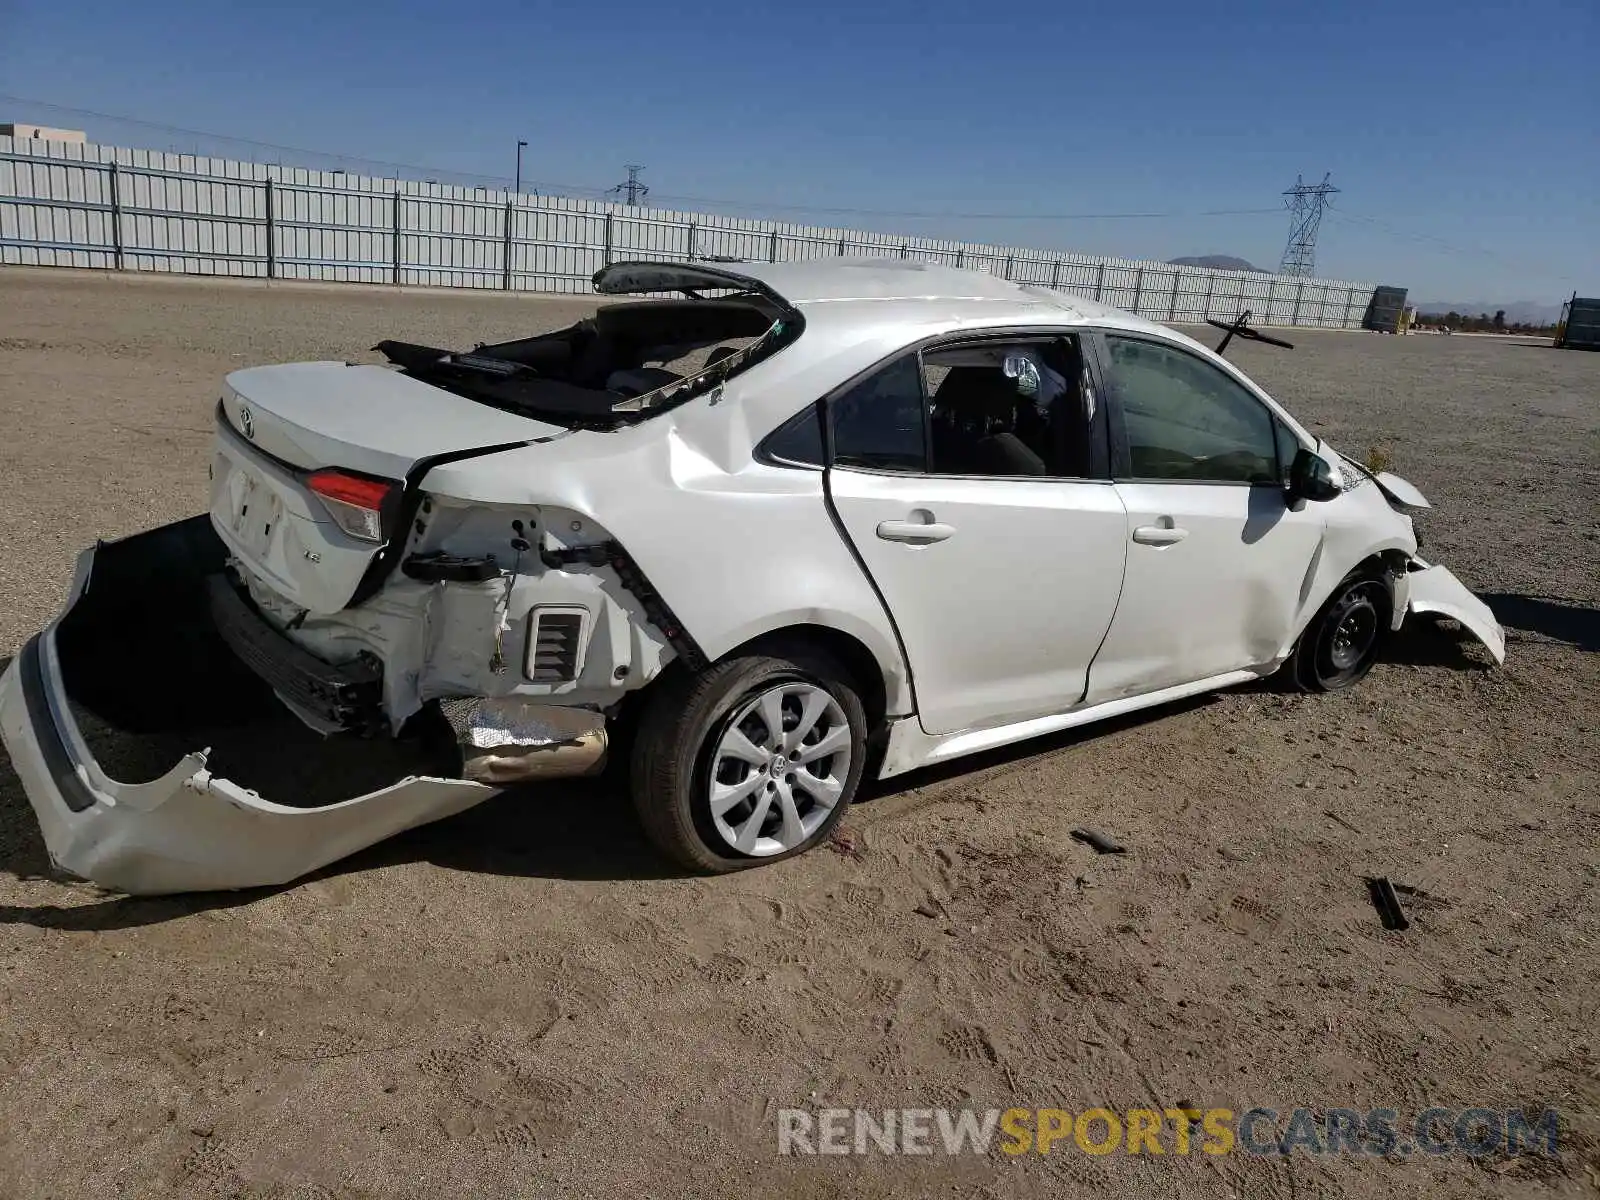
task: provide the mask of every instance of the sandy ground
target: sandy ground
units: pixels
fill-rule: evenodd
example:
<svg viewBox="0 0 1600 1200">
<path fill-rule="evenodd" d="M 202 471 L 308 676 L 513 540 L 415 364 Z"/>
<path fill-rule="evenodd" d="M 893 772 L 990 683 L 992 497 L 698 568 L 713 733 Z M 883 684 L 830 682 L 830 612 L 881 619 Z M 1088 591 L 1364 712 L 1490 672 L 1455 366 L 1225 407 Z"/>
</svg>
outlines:
<svg viewBox="0 0 1600 1200">
<path fill-rule="evenodd" d="M 1507 341 L 1300 332 L 1297 353 L 1241 345 L 1237 361 L 1347 450 L 1379 446 L 1435 501 L 1424 548 L 1487 596 L 1511 632 L 1505 668 L 1437 628 L 1404 638 L 1360 689 L 1328 699 L 1249 688 L 882 786 L 848 816 L 838 850 L 725 879 L 680 878 L 651 855 L 620 796 L 598 784 L 523 792 L 380 846 L 294 887 L 261 893 L 127 901 L 50 877 L 28 805 L 0 757 L 0 1196 L 716 1195 L 1579 1196 L 1600 1187 L 1600 521 L 1600 357 Z M 448 344 L 510 336 L 571 318 L 585 304 L 524 298 L 117 279 L 5 269 L 0 286 L 0 661 L 56 610 L 79 548 L 201 510 L 218 377 L 233 366 L 285 359 L 361 357 L 380 336 Z M 1559 1159 L 1083 1155 L 777 1158 L 776 1110 L 791 1107 L 1163 1107 L 1183 1103 L 1232 1108 L 1556 1107 L 1565 1121 Z M 1360 877 L 1385 873 L 1434 895 L 1405 934 L 1380 929 Z M 1067 836 L 1079 824 L 1112 831 L 1131 853 L 1101 858 Z"/>
</svg>

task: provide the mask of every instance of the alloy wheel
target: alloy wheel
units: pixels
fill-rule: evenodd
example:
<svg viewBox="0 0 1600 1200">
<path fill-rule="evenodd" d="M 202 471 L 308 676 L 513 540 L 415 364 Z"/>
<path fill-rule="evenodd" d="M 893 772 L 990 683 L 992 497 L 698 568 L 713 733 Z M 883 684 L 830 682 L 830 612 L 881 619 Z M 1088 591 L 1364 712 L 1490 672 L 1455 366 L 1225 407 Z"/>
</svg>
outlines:
<svg viewBox="0 0 1600 1200">
<path fill-rule="evenodd" d="M 740 703 L 720 728 L 711 753 L 707 801 L 714 828 L 727 845 L 741 854 L 762 857 L 790 851 L 808 840 L 829 817 L 842 797 L 851 766 L 852 742 L 851 728 L 838 701 L 825 688 L 801 680 L 772 685 Z"/>
</svg>

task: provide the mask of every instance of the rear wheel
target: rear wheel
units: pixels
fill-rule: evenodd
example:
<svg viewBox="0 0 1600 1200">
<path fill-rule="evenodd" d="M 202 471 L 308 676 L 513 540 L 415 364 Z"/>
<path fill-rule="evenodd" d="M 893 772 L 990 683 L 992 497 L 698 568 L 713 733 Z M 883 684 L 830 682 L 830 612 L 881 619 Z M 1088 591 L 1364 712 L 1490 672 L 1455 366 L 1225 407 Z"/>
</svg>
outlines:
<svg viewBox="0 0 1600 1200">
<path fill-rule="evenodd" d="M 1378 575 L 1367 573 L 1353 575 L 1342 582 L 1305 630 L 1290 662 L 1293 679 L 1306 691 L 1329 692 L 1352 686 L 1370 672 L 1389 626 L 1392 601 L 1388 584 Z"/>
<path fill-rule="evenodd" d="M 754 656 L 721 662 L 694 676 L 665 682 L 648 702 L 632 749 L 631 790 L 645 832 L 664 853 L 693 870 L 728 872 L 800 854 L 825 839 L 844 814 L 863 774 L 866 722 L 863 706 L 846 672 L 830 659 L 798 650 L 782 657 Z"/>
</svg>

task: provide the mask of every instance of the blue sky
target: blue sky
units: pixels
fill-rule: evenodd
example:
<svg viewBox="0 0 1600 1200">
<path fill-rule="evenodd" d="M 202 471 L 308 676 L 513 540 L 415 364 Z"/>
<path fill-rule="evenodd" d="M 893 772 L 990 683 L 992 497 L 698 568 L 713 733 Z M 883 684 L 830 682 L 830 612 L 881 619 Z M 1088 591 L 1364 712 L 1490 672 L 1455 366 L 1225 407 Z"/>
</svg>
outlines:
<svg viewBox="0 0 1600 1200">
<path fill-rule="evenodd" d="M 1318 274 L 1408 286 L 1419 298 L 1551 301 L 1600 288 L 1600 5 L 1591 0 L 1435 4 L 1089 3 L 1019 0 L 1007 5 L 911 0 L 672 4 L 634 0 L 584 5 L 486 0 L 471 3 L 188 3 L 181 0 L 3 0 L 0 94 L 194 130 L 426 167 L 457 182 L 510 182 L 516 140 L 526 138 L 524 180 L 548 190 L 589 190 L 619 181 L 625 162 L 645 163 L 652 203 L 860 228 L 1142 257 L 1229 252 L 1275 268 L 1288 228 L 1280 194 L 1301 173 L 1341 187 L 1318 244 Z M 0 117 L 87 128 L 93 140 L 325 166 L 339 163 L 0 99 Z M 1154 218 L 1095 219 L 1105 213 L 1156 213 Z"/>
</svg>

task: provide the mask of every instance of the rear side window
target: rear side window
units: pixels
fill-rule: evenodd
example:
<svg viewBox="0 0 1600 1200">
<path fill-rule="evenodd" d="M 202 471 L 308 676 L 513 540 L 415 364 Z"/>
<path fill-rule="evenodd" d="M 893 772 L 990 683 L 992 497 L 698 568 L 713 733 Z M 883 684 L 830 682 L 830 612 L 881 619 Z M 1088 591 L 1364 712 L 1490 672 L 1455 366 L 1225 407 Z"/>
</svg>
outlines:
<svg viewBox="0 0 1600 1200">
<path fill-rule="evenodd" d="M 760 447 L 759 456 L 780 465 L 799 465 L 821 467 L 824 463 L 824 448 L 816 404 L 811 404 L 766 438 Z"/>
<path fill-rule="evenodd" d="M 919 359 L 913 354 L 905 356 L 867 377 L 833 399 L 829 407 L 832 429 L 833 461 L 836 465 L 919 472 L 926 470 L 926 456 L 923 413 L 924 397 Z"/>
</svg>

